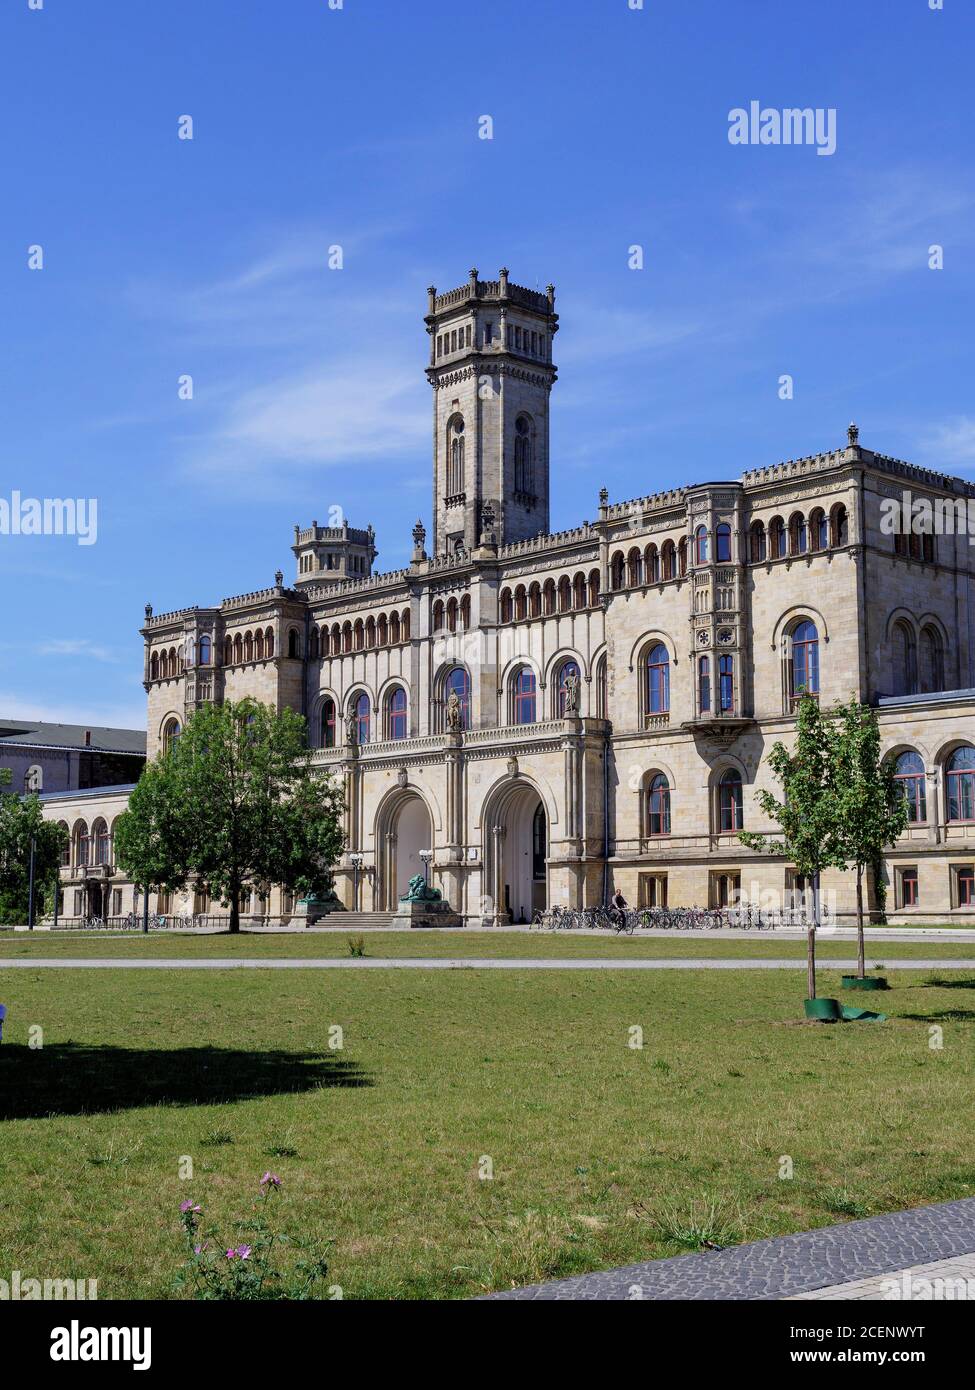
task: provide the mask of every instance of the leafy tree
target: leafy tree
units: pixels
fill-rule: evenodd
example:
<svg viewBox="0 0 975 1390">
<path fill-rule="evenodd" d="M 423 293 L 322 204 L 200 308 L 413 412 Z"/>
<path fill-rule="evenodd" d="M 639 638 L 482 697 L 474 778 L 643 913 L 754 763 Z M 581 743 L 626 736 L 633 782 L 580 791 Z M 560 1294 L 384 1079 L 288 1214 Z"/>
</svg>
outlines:
<svg viewBox="0 0 975 1390">
<path fill-rule="evenodd" d="M 839 842 L 848 867 L 851 863 L 856 872 L 858 951 L 858 973 L 861 979 L 865 974 L 863 883 L 865 869 L 872 868 L 878 897 L 882 907 L 885 893 L 881 870 L 884 849 L 895 843 L 906 827 L 908 814 L 905 799 L 900 795 L 891 764 L 881 758 L 881 736 L 875 711 L 852 698 L 847 704 L 838 706 L 835 711 L 838 727 L 836 758 L 837 823 Z"/>
<path fill-rule="evenodd" d="M 758 792 L 758 801 L 765 815 L 780 826 L 781 837 L 741 831 L 738 839 L 748 847 L 761 852 L 783 854 L 794 862 L 797 873 L 810 879 L 813 892 L 813 915 L 807 931 L 807 987 L 810 1000 L 816 997 L 815 960 L 815 934 L 821 918 L 820 871 L 827 867 L 846 867 L 847 862 L 838 834 L 836 774 L 838 735 L 834 722 L 823 714 L 815 697 L 802 696 L 798 708 L 795 742 L 790 752 L 780 741 L 773 746 L 766 761 L 782 786 L 784 799 L 780 802 L 768 789 Z"/>
<path fill-rule="evenodd" d="M 280 885 L 301 893 L 325 893 L 332 887 L 332 868 L 342 848 L 342 792 L 329 778 L 313 775 L 304 718 L 287 709 L 278 714 L 269 707 L 249 699 L 204 706 L 195 713 L 169 751 L 146 767 L 115 830 L 116 857 L 127 873 L 142 884 L 176 890 L 196 878 L 230 909 L 230 932 L 239 932 L 239 901 L 243 887 Z"/>
<path fill-rule="evenodd" d="M 11 769 L 0 769 L 0 923 L 20 924 L 28 920 L 31 844 L 34 840 L 35 903 L 42 908 L 57 882 L 61 855 L 68 841 L 68 832 L 56 822 L 45 820 L 39 798 L 35 795 L 23 796 L 3 789 L 11 784 Z"/>
</svg>

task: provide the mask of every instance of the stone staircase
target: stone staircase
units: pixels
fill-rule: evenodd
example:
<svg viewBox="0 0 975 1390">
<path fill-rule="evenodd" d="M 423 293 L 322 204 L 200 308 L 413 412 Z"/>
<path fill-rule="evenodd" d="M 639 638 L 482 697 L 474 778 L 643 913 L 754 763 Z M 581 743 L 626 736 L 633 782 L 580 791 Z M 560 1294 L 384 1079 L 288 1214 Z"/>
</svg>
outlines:
<svg viewBox="0 0 975 1390">
<path fill-rule="evenodd" d="M 364 912 L 336 911 L 319 918 L 313 929 L 330 928 L 354 931 L 369 929 L 381 929 L 396 925 L 409 925 L 409 919 L 398 918 L 397 913 L 389 911 Z"/>
</svg>

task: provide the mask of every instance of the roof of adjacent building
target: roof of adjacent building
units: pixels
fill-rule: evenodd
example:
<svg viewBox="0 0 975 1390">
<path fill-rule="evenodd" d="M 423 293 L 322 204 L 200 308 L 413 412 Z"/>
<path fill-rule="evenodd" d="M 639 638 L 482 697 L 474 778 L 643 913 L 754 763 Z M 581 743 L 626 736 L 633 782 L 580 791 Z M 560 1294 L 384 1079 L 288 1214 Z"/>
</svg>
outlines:
<svg viewBox="0 0 975 1390">
<path fill-rule="evenodd" d="M 142 730 L 124 729 L 77 724 L 64 724 L 41 721 L 7 719 L 0 716 L 0 744 L 134 754 L 146 756 L 146 732 Z"/>
<path fill-rule="evenodd" d="M 55 792 L 42 792 L 38 794 L 39 800 L 45 802 L 74 800 L 78 801 L 101 797 L 128 795 L 135 789 L 136 783 L 109 786 L 77 789 L 71 789 Z"/>
</svg>

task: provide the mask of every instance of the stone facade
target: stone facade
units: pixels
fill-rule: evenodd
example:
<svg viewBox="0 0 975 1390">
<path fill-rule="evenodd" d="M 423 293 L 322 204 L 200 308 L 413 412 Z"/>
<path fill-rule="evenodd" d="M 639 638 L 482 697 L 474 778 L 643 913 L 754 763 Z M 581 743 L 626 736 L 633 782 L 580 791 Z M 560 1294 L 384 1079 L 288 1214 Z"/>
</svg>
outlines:
<svg viewBox="0 0 975 1390">
<path fill-rule="evenodd" d="M 975 741 L 975 562 L 967 534 L 893 535 L 884 524 L 885 504 L 904 495 L 972 504 L 975 487 L 865 449 L 852 425 L 844 446 L 819 455 L 613 504 L 601 493 L 595 520 L 549 535 L 548 401 L 553 382 L 554 288 L 543 295 L 472 273 L 466 286 L 428 298 L 434 492 L 432 544 L 418 521 L 411 565 L 393 573 L 372 573 L 373 530 L 295 529 L 296 579 L 211 606 L 155 615 L 148 607 L 143 629 L 150 757 L 203 701 L 250 696 L 306 716 L 316 766 L 340 780 L 346 793 L 346 851 L 336 885 L 348 906 L 389 911 L 432 849 L 431 880 L 467 921 L 527 920 L 539 906 L 599 904 L 616 885 L 632 903 L 715 904 L 739 898 L 778 908 L 800 891 L 786 861 L 743 849 L 737 828 L 766 830 L 754 794 L 770 783 L 765 759 L 773 741 L 792 737 L 797 695 L 813 689 L 824 706 L 853 695 L 878 707 L 888 754 L 917 753 L 924 781 L 909 784 L 918 814 L 886 863 L 893 919 L 975 920 L 975 827 L 963 750 Z M 823 888 L 839 914 L 853 912 L 853 875 L 833 874 Z M 329 546 L 344 559 L 320 563 Z"/>
</svg>

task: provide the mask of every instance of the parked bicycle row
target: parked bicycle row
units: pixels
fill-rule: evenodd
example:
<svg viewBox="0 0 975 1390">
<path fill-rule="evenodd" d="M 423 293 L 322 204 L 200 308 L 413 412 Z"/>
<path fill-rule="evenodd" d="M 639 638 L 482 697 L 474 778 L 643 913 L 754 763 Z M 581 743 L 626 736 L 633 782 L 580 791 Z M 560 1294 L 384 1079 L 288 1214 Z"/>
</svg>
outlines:
<svg viewBox="0 0 975 1390">
<path fill-rule="evenodd" d="M 686 931 L 696 931 L 732 929 L 764 931 L 787 928 L 806 928 L 809 920 L 803 910 L 765 911 L 749 906 L 717 909 L 693 907 L 667 908 L 592 907 L 580 909 L 556 907 L 535 913 L 531 926 L 554 930 L 604 929 L 629 934 L 638 928 Z"/>
</svg>

